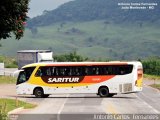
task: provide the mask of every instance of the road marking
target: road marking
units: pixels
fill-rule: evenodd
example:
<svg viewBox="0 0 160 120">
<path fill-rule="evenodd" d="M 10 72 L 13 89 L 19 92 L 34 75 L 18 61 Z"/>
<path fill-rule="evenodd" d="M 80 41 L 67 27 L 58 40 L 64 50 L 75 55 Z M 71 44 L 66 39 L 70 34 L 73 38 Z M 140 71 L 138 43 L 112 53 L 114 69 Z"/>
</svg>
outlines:
<svg viewBox="0 0 160 120">
<path fill-rule="evenodd" d="M 150 108 L 156 113 L 159 114 L 160 112 L 150 105 L 141 98 L 134 93 L 132 94 L 137 97 L 139 99 L 146 105 Z"/>
<path fill-rule="evenodd" d="M 141 93 L 142 95 L 149 99 L 152 99 L 150 97 L 149 97 L 143 93 Z M 155 100 L 154 102 L 156 102 Z M 152 101 L 153 101 L 154 100 L 152 100 Z"/>
<path fill-rule="evenodd" d="M 67 97 L 64 101 L 58 112 L 59 115 L 63 109 L 66 102 L 68 100 L 69 94 L 67 94 L 67 96 L 65 97 Z"/>
<path fill-rule="evenodd" d="M 67 94 L 67 96 L 65 97 L 67 97 L 64 101 L 62 105 L 59 110 L 57 116 L 58 114 L 57 119 L 58 120 L 60 120 L 60 114 L 63 109 L 66 102 L 68 100 L 69 94 Z"/>
<path fill-rule="evenodd" d="M 110 111 L 112 115 L 113 114 L 115 116 L 119 114 L 119 112 L 115 109 L 114 105 L 110 102 L 109 101 L 107 105 L 109 109 L 109 113 Z M 118 118 L 117 120 L 124 120 L 122 118 Z M 106 114 L 108 114 L 107 111 Z"/>
<path fill-rule="evenodd" d="M 118 114 L 118 111 L 117 111 L 112 103 L 108 101 L 105 101 L 108 103 L 104 106 L 106 106 L 107 110 L 104 112 L 108 114 L 109 111 L 110 113 L 111 114 L 116 114 L 114 115 Z"/>
<path fill-rule="evenodd" d="M 118 113 L 115 109 L 115 108 L 111 102 L 110 101 L 107 105 L 109 109 L 109 113 L 110 112 L 113 114 L 117 114 Z"/>
</svg>

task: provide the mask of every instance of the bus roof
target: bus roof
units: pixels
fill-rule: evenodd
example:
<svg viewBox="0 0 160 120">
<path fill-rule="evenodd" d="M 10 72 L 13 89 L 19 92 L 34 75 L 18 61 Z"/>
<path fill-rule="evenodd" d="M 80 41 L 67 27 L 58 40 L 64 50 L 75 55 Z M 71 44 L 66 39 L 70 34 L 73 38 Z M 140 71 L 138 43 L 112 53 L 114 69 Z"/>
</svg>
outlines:
<svg viewBox="0 0 160 120">
<path fill-rule="evenodd" d="M 51 52 L 51 50 L 19 50 L 21 51 L 17 51 L 17 53 L 38 53 Z"/>
<path fill-rule="evenodd" d="M 125 62 L 119 61 L 111 61 L 109 62 L 46 62 L 34 63 L 23 66 L 22 68 L 24 68 L 36 66 L 80 66 L 84 65 L 88 66 L 93 65 L 122 65 L 133 64 L 137 64 L 141 65 L 142 64 L 138 61 Z"/>
</svg>

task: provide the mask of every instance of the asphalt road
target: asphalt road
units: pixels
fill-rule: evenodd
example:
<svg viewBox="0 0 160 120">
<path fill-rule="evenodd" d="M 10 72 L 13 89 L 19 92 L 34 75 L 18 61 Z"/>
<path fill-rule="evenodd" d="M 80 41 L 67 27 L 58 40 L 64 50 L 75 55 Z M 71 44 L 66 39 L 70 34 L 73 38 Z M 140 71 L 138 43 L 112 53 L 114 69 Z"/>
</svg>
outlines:
<svg viewBox="0 0 160 120">
<path fill-rule="evenodd" d="M 159 115 L 159 116 L 153 117 L 160 119 L 160 104 L 159 105 L 160 97 L 160 91 L 150 87 L 144 84 L 143 91 L 138 93 L 124 94 L 118 94 L 111 98 L 101 98 L 98 96 L 94 94 L 62 94 L 52 95 L 48 98 L 42 98 L 38 99 L 31 96 L 21 96 L 17 97 L 20 99 L 24 99 L 24 97 L 27 102 L 31 102 L 39 104 L 35 109 L 22 111 L 19 112 L 18 120 L 73 120 L 71 119 L 78 120 L 95 120 L 102 119 L 115 118 L 112 116 L 99 116 L 102 115 L 109 114 L 113 115 L 124 114 L 132 114 L 131 119 L 133 118 L 133 114 L 150 114 Z M 129 116 L 125 116 L 126 118 L 119 116 L 121 117 L 117 119 L 124 119 L 122 120 L 129 118 Z"/>
</svg>

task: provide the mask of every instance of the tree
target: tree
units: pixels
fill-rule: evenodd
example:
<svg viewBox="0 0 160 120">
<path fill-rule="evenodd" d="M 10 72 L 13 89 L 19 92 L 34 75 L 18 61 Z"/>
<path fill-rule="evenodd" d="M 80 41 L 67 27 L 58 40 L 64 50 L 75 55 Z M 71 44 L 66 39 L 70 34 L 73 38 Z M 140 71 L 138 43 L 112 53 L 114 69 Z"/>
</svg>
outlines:
<svg viewBox="0 0 160 120">
<path fill-rule="evenodd" d="M 29 0 L 1 0 L 0 3 L 0 39 L 5 39 L 9 37 L 11 37 L 11 33 L 13 33 L 15 35 L 16 39 L 20 39 L 23 35 L 24 31 L 24 27 L 26 23 L 27 17 L 26 13 L 28 12 L 28 8 Z"/>
<path fill-rule="evenodd" d="M 144 71 L 145 74 L 158 75 L 160 75 L 160 57 L 150 57 L 150 58 L 143 60 L 142 60 Z"/>
<path fill-rule="evenodd" d="M 80 62 L 90 60 L 88 58 L 84 57 L 83 58 L 80 54 L 79 56 L 75 50 L 74 52 L 68 53 L 70 54 L 56 55 L 54 58 L 54 60 L 58 62 Z"/>
</svg>

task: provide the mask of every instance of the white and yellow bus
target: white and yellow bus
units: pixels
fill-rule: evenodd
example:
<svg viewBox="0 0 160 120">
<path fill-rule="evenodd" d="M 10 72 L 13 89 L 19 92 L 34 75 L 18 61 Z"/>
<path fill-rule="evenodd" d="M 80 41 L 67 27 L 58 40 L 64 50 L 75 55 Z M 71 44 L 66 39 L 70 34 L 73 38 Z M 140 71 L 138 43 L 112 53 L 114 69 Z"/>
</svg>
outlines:
<svg viewBox="0 0 160 120">
<path fill-rule="evenodd" d="M 94 93 L 101 96 L 102 97 L 111 97 L 116 94 L 119 93 L 126 93 L 137 92 L 142 91 L 143 68 L 141 63 L 137 61 L 135 62 L 122 62 L 117 61 L 113 62 L 63 62 L 41 63 L 35 63 L 24 66 L 19 72 L 16 89 L 18 95 L 19 94 L 23 95 L 25 94 L 34 95 L 37 97 L 47 97 L 52 94 L 57 93 Z"/>
</svg>

